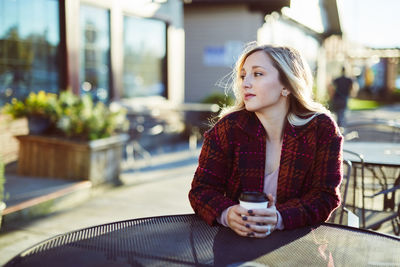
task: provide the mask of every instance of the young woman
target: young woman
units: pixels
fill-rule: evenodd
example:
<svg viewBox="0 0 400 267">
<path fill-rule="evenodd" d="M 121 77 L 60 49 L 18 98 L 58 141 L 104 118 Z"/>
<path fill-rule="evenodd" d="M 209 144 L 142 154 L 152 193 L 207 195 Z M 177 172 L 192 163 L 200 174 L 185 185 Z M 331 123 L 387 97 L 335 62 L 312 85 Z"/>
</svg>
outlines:
<svg viewBox="0 0 400 267">
<path fill-rule="evenodd" d="M 325 222 L 340 203 L 339 187 L 342 179 L 342 137 L 337 126 L 325 108 L 312 100 L 312 77 L 309 67 L 298 51 L 292 48 L 266 45 L 252 45 L 245 51 L 238 61 L 234 70 L 233 90 L 236 98 L 235 106 L 223 112 L 218 122 L 206 134 L 189 195 L 189 200 L 195 212 L 209 224 L 221 223 L 242 236 L 264 237 L 277 229 L 290 229 Z M 271 202 L 267 209 L 247 210 L 238 204 L 238 199 L 242 191 L 252 191 L 265 192 Z"/>
</svg>

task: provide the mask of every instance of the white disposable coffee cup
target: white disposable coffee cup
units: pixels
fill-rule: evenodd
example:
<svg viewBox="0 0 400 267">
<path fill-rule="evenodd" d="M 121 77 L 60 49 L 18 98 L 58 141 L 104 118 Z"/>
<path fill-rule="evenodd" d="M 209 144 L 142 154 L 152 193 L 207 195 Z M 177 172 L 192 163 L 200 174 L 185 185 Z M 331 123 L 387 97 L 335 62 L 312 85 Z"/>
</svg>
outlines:
<svg viewBox="0 0 400 267">
<path fill-rule="evenodd" d="M 242 192 L 239 199 L 240 205 L 246 209 L 264 209 L 268 207 L 268 198 L 265 193 L 261 192 L 253 192 L 245 191 L 247 192 Z"/>
</svg>

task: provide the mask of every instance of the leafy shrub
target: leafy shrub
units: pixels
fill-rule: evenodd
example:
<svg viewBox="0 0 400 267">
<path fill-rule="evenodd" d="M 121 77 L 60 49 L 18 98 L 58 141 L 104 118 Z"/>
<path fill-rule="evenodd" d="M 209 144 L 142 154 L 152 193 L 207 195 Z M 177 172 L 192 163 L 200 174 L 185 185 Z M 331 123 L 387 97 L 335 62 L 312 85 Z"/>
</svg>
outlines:
<svg viewBox="0 0 400 267">
<path fill-rule="evenodd" d="M 23 101 L 13 99 L 11 103 L 6 105 L 3 110 L 3 113 L 11 115 L 14 118 L 34 116 L 39 116 L 50 119 L 53 124 L 54 130 L 47 134 L 55 134 L 75 139 L 84 140 L 93 140 L 108 137 L 114 134 L 119 130 L 124 131 L 128 129 L 129 124 L 126 118 L 126 110 L 121 108 L 112 110 L 102 102 L 94 103 L 90 95 L 77 96 L 68 91 L 62 92 L 58 97 L 54 94 L 46 93 L 41 90 L 38 94 L 32 93 Z"/>
<path fill-rule="evenodd" d="M 57 116 L 59 109 L 57 99 L 57 95 L 52 93 L 47 93 L 43 91 L 39 91 L 37 94 L 33 92 L 30 93 L 27 98 L 23 101 L 13 98 L 11 102 L 6 104 L 3 109 L 3 113 L 7 114 L 15 118 L 34 116 L 46 117 L 53 121 L 57 120 Z"/>
</svg>

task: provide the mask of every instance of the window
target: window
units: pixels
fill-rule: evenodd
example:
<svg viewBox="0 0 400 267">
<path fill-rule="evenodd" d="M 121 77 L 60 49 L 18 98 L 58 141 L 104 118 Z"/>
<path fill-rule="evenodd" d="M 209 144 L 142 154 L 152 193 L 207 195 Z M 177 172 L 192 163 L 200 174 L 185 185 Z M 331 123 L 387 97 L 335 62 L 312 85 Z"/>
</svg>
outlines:
<svg viewBox="0 0 400 267">
<path fill-rule="evenodd" d="M 0 107 L 13 98 L 23 99 L 32 91 L 36 92 L 42 90 L 49 92 L 58 93 L 60 85 L 59 56 L 60 28 L 59 19 L 59 5 L 57 0 L 0 0 Z"/>
<path fill-rule="evenodd" d="M 166 23 L 162 21 L 154 19 L 131 17 L 124 17 L 124 35 L 123 88 L 124 86 L 123 95 L 124 98 L 151 96 L 167 96 L 166 87 Z"/>
<path fill-rule="evenodd" d="M 81 36 L 80 71 L 80 78 L 81 94 L 90 94 L 93 98 L 94 101 L 98 101 L 107 102 L 110 98 L 111 75 L 110 64 L 110 18 L 109 11 L 104 9 L 81 4 L 80 13 Z"/>
</svg>

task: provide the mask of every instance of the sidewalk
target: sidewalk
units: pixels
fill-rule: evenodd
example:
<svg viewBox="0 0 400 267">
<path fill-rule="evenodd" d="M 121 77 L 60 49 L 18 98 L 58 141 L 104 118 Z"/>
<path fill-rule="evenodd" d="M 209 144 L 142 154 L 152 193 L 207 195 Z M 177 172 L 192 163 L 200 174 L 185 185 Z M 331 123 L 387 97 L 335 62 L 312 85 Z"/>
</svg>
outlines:
<svg viewBox="0 0 400 267">
<path fill-rule="evenodd" d="M 6 221 L 0 232 L 0 267 L 15 255 L 27 248 L 50 237 L 70 231 L 94 225 L 135 218 L 174 214 L 180 214 L 193 213 L 188 201 L 187 196 L 196 166 L 199 150 L 189 150 L 186 143 L 175 147 L 168 153 L 157 155 L 152 158 L 152 166 L 144 167 L 139 170 L 125 167 L 121 176 L 123 186 L 103 188 L 89 190 L 81 204 L 66 206 L 51 213 L 46 216 L 26 221 L 20 222 L 13 220 L 12 224 Z M 64 189 L 72 185 L 70 183 L 62 185 L 54 183 L 53 188 Z M 39 183 L 50 185 L 41 179 L 34 179 Z M 145 162 L 136 163 L 143 166 Z"/>
<path fill-rule="evenodd" d="M 19 177 L 14 174 L 7 174 L 6 190 L 11 196 L 7 201 L 9 212 L 0 231 L 0 266 L 17 254 L 29 247 L 50 237 L 70 231 L 94 225 L 135 218 L 174 214 L 192 213 L 187 196 L 192 178 L 197 164 L 197 160 L 200 149 L 194 150 L 189 150 L 187 142 L 165 148 L 162 152 L 158 152 L 152 157 L 151 166 L 146 166 L 146 161 L 138 161 L 135 166 L 140 169 L 135 169 L 130 166 L 124 166 L 121 178 L 123 186 L 91 188 L 91 183 L 84 181 L 75 182 L 38 178 Z M 349 111 L 347 115 L 348 121 L 376 118 L 390 119 L 400 121 L 400 104 L 371 111 Z M 392 234 L 391 225 L 389 221 L 377 231 Z M 33 214 L 48 214 L 38 218 L 29 218 Z"/>
<path fill-rule="evenodd" d="M 399 124 L 400 122 L 400 102 L 399 104 L 395 104 L 386 106 L 373 110 L 348 111 L 346 115 L 346 118 L 347 122 L 351 122 L 367 120 L 376 119 L 381 119 L 397 121 Z"/>
</svg>

